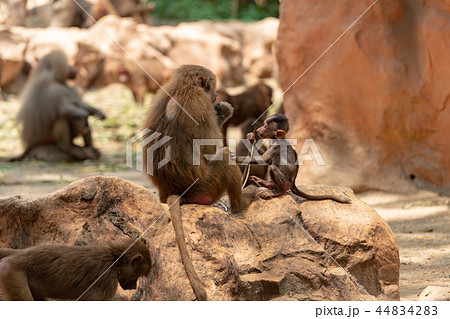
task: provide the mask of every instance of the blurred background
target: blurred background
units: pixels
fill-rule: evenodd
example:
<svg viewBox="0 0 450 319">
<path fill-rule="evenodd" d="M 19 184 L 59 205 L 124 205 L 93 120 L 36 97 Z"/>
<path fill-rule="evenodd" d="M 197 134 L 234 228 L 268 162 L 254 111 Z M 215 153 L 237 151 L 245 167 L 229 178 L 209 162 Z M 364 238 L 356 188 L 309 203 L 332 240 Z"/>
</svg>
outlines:
<svg viewBox="0 0 450 319">
<path fill-rule="evenodd" d="M 143 122 L 158 87 L 149 75 L 162 85 L 179 65 L 186 64 L 201 64 L 217 74 L 219 95 L 254 113 L 239 116 L 228 129 L 228 137 L 239 138 L 261 111 L 269 108 L 268 114 L 284 112 L 290 120 L 291 129 L 287 137 L 298 139 L 297 151 L 302 154 L 303 140 L 312 137 L 326 163 L 324 167 L 305 157 L 297 180 L 298 184 L 330 184 L 350 187 L 386 219 L 397 236 L 401 260 L 400 294 L 403 299 L 412 300 L 427 286 L 450 286 L 450 143 L 450 50 L 450 1 L 422 1 L 396 0 L 379 1 L 371 8 L 372 0 L 312 1 L 239 0 L 117 1 L 55 0 L 0 0 L 0 158 L 5 159 L 22 153 L 21 128 L 16 119 L 21 106 L 20 94 L 37 62 L 54 49 L 63 50 L 70 64 L 78 68 L 77 77 L 67 83 L 76 88 L 86 102 L 102 111 L 108 117 L 102 121 L 91 117 L 89 121 L 95 145 L 102 153 L 101 159 L 78 162 L 49 162 L 28 158 L 20 162 L 0 163 L 0 197 L 17 195 L 36 196 L 47 194 L 81 178 L 94 175 L 118 176 L 155 191 L 142 174 L 125 165 L 125 142 L 143 129 Z"/>
</svg>

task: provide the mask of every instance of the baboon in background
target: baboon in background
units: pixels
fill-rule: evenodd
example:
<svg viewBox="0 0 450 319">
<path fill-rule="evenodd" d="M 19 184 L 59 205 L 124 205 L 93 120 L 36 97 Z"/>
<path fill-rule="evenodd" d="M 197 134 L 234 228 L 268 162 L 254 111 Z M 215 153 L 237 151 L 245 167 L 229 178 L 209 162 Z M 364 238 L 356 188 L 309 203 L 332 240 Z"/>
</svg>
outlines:
<svg viewBox="0 0 450 319">
<path fill-rule="evenodd" d="M 154 2 L 146 3 L 141 0 L 99 0 L 92 6 L 92 16 L 96 21 L 102 17 L 110 14 L 115 15 L 122 17 L 132 17 L 139 23 L 144 23 L 151 24 L 149 13 L 154 10 L 155 6 Z"/>
<path fill-rule="evenodd" d="M 135 102 L 140 104 L 144 104 L 145 95 L 149 92 L 152 93 L 156 93 L 160 86 L 167 82 L 170 78 L 174 70 L 166 69 L 160 61 L 150 60 L 141 61 L 139 66 L 133 61 L 125 59 L 124 63 L 119 69 L 119 82 L 124 84 L 132 91 Z M 151 76 L 151 77 L 144 71 L 145 69 Z"/>
<path fill-rule="evenodd" d="M 196 154 L 200 162 L 198 166 L 193 164 L 194 152 L 193 148 L 194 140 L 211 139 L 221 141 L 223 137 L 220 128 L 219 116 L 224 122 L 231 115 L 232 107 L 227 102 L 222 102 L 218 105 L 214 105 L 217 96 L 215 92 L 216 82 L 216 77 L 211 71 L 203 67 L 195 65 L 184 65 L 178 69 L 169 81 L 164 87 L 166 92 L 160 90 L 156 95 L 145 125 L 152 133 L 161 134 L 146 145 L 143 150 L 143 163 L 149 178 L 158 189 L 161 202 L 167 202 L 171 207 L 170 211 L 178 245 L 185 269 L 194 292 L 198 300 L 206 300 L 207 296 L 204 287 L 193 266 L 188 253 L 184 236 L 180 210 L 180 201 L 184 203 L 211 204 L 218 200 L 226 191 L 229 197 L 232 211 L 237 212 L 243 210 L 244 206 L 241 191 L 241 183 L 242 175 L 237 165 L 229 163 L 229 149 L 224 147 L 216 154 L 216 146 L 202 146 Z M 163 146 L 152 150 L 152 155 L 154 171 L 149 171 L 147 160 L 147 150 L 164 137 L 171 137 Z M 166 157 L 166 147 L 171 147 L 171 161 L 159 168 L 158 164 Z M 219 111 L 229 113 L 217 115 Z"/>
<path fill-rule="evenodd" d="M 330 199 L 342 203 L 347 203 L 351 202 L 350 198 L 340 195 L 313 195 L 307 194 L 301 191 L 296 187 L 295 182 L 298 173 L 297 154 L 291 144 L 284 138 L 289 129 L 289 123 L 287 117 L 283 115 L 276 114 L 269 117 L 264 121 L 264 125 L 258 128 L 255 135 L 253 132 L 248 134 L 247 137 L 252 143 L 255 139 L 272 139 L 272 143 L 268 150 L 261 155 L 257 154 L 252 157 L 250 163 L 257 164 L 257 160 L 262 160 L 268 165 L 266 178 L 261 178 L 253 175 L 249 179 L 259 186 L 267 188 L 268 189 L 261 194 L 261 198 L 268 199 L 286 194 L 287 190 L 292 190 L 293 193 L 309 200 L 323 200 Z M 247 158 L 244 156 L 237 156 L 237 162 L 241 163 Z M 286 155 L 282 154 L 282 149 L 286 150 Z M 285 160 L 286 164 L 281 163 Z"/>
<path fill-rule="evenodd" d="M 73 0 L 53 0 L 51 6 L 52 11 L 51 18 L 49 26 L 54 27 L 86 27 L 87 25 L 88 14 L 85 12 L 90 12 L 91 4 L 85 0 L 77 0 L 76 2 Z"/>
<path fill-rule="evenodd" d="M 139 241 L 134 244 L 134 238 L 107 245 L 99 246 L 67 246 L 51 245 L 30 247 L 25 249 L 14 249 L 0 248 L 0 290 L 4 298 L 11 301 L 21 301 L 44 300 L 48 298 L 62 300 L 110 300 L 114 295 L 119 283 L 123 289 L 135 289 L 138 278 L 142 276 L 148 276 L 151 266 L 151 258 L 148 248 L 143 242 Z M 123 254 L 122 258 L 118 259 Z"/>
<path fill-rule="evenodd" d="M 235 95 L 229 95 L 223 90 L 217 90 L 219 100 L 229 102 L 234 108 L 233 116 L 226 122 L 222 129 L 224 138 L 224 142 L 226 146 L 226 131 L 229 125 L 236 126 L 241 124 L 250 118 L 257 119 L 263 114 L 272 103 L 272 88 L 261 81 L 254 85 L 249 87 L 242 93 Z M 265 116 L 261 116 L 261 120 L 265 120 Z"/>
<path fill-rule="evenodd" d="M 101 153 L 94 147 L 88 122 L 88 117 L 93 114 L 103 120 L 106 116 L 99 110 L 85 103 L 75 88 L 66 85 L 66 79 L 75 77 L 76 73 L 74 69 L 68 66 L 65 54 L 60 51 L 53 51 L 43 58 L 32 72 L 23 93 L 22 100 L 22 106 L 18 118 L 22 125 L 22 132 L 21 137 L 25 147 L 24 154 L 10 160 L 19 160 L 24 158 L 32 149 L 41 144 L 52 143 L 62 152 L 68 154 L 70 159 L 74 160 L 97 159 Z M 80 134 L 83 136 L 85 146 L 81 147 L 73 144 L 73 139 Z"/>
</svg>

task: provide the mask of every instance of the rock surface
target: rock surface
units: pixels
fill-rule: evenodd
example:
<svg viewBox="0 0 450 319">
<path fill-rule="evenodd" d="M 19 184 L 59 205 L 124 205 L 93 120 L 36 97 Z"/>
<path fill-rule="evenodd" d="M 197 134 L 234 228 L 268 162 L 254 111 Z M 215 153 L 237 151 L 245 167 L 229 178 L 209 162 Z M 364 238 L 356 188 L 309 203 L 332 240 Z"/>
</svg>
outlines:
<svg viewBox="0 0 450 319">
<path fill-rule="evenodd" d="M 399 256 L 395 237 L 386 223 L 375 211 L 355 197 L 349 189 L 326 186 L 310 186 L 301 188 L 311 193 L 330 192 L 345 192 L 352 197 L 353 203 L 348 205 L 340 204 L 330 201 L 304 201 L 288 196 L 269 201 L 260 200 L 252 204 L 247 212 L 232 216 L 217 208 L 198 205 L 183 205 L 182 209 L 186 238 L 194 266 L 204 282 L 210 300 L 371 300 L 398 300 Z M 143 232 L 150 249 L 154 263 L 149 278 L 141 279 L 137 291 L 124 291 L 119 288 L 116 299 L 139 300 L 191 300 L 195 298 L 182 266 L 166 204 L 161 205 L 148 190 L 115 177 L 91 177 L 73 183 L 57 192 L 32 200 L 16 197 L 0 199 L 0 246 L 18 248 L 47 243 L 74 245 L 94 244 L 125 236 L 135 237 Z M 336 266 L 330 256 L 343 267 Z M 351 274 L 354 281 L 350 280 L 347 273 Z"/>
<path fill-rule="evenodd" d="M 450 68 L 450 25 L 450 7 L 445 2 L 432 0 L 416 1 L 394 1 L 378 1 L 285 95 L 284 103 L 287 115 L 292 121 L 292 130 L 290 136 L 300 139 L 313 138 L 326 162 L 327 166 L 317 166 L 315 162 L 301 168 L 302 183 L 310 184 L 318 181 L 334 185 L 346 185 L 357 191 L 376 189 L 391 191 L 410 191 L 418 186 L 432 185 L 450 190 L 450 156 L 448 138 L 450 134 L 450 95 L 449 91 L 450 73 L 446 71 Z M 331 1 L 286 0 L 281 2 L 279 35 L 277 47 L 281 87 L 286 90 L 374 1 Z"/>
<path fill-rule="evenodd" d="M 418 295 L 417 301 L 450 301 L 450 287 L 428 286 Z"/>
<path fill-rule="evenodd" d="M 81 69 L 75 82 L 82 87 L 100 87 L 118 81 L 120 68 L 124 67 L 139 78 L 137 82 L 144 82 L 148 77 L 135 62 L 139 63 L 149 74 L 162 84 L 167 78 L 166 70 L 172 71 L 183 64 L 199 64 L 209 68 L 216 74 L 219 84 L 226 87 L 245 84 L 245 74 L 253 78 L 262 78 L 271 76 L 275 65 L 272 53 L 272 46 L 277 35 L 278 19 L 270 18 L 258 22 L 250 23 L 237 22 L 215 23 L 205 21 L 182 23 L 177 26 L 167 26 L 155 27 L 144 24 L 139 24 L 133 19 L 110 15 L 102 18 L 88 29 L 51 27 L 43 29 L 0 25 L 0 42 L 13 57 L 12 62 L 22 64 L 26 61 L 33 65 L 51 50 L 60 49 L 65 52 L 70 63 L 76 65 Z M 0 63 L 5 65 L 0 74 L 3 84 L 5 77 L 10 82 L 16 79 L 21 65 L 12 64 L 11 59 L 0 52 Z M 155 90 L 150 88 L 151 93 Z"/>
</svg>

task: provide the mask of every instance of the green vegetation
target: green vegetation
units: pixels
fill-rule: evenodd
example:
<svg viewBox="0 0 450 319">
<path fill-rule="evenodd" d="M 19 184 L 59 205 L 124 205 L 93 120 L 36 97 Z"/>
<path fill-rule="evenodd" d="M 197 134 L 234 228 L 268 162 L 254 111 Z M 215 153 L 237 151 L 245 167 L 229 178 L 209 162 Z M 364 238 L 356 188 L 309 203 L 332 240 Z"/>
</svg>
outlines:
<svg viewBox="0 0 450 319">
<path fill-rule="evenodd" d="M 152 14 L 153 17 L 164 19 L 182 21 L 196 21 L 205 19 L 212 20 L 232 19 L 233 0 L 178 0 L 174 1 L 160 0 L 149 0 L 156 3 L 156 7 Z M 277 0 L 255 1 L 253 0 L 241 1 L 238 13 L 237 18 L 244 21 L 256 21 L 268 17 L 278 17 L 279 1 Z M 255 2 L 262 3 L 264 5 L 259 5 Z"/>
</svg>

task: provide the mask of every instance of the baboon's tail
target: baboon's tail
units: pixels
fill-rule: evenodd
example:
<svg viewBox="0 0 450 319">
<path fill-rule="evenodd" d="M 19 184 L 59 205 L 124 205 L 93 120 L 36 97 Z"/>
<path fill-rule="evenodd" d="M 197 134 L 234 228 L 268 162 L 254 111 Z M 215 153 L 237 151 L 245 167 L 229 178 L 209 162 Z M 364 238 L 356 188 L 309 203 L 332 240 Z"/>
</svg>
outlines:
<svg viewBox="0 0 450 319">
<path fill-rule="evenodd" d="M 336 201 L 342 203 L 351 203 L 351 199 L 345 196 L 341 195 L 328 194 L 322 195 L 313 195 L 305 193 L 297 188 L 295 184 L 293 183 L 292 182 L 291 190 L 293 193 L 299 196 L 309 200 L 326 200 L 328 199 Z"/>
<path fill-rule="evenodd" d="M 30 152 L 32 150 L 27 148 L 22 154 L 12 157 L 5 159 L 4 162 L 12 162 L 19 161 L 23 160 Z"/>
<path fill-rule="evenodd" d="M 184 233 L 181 215 L 180 202 L 180 197 L 176 195 L 169 196 L 167 201 L 170 208 L 170 214 L 175 233 L 177 243 L 185 270 L 197 300 L 202 301 L 207 301 L 207 294 L 202 282 L 195 270 L 188 252 L 186 243 Z"/>
</svg>

